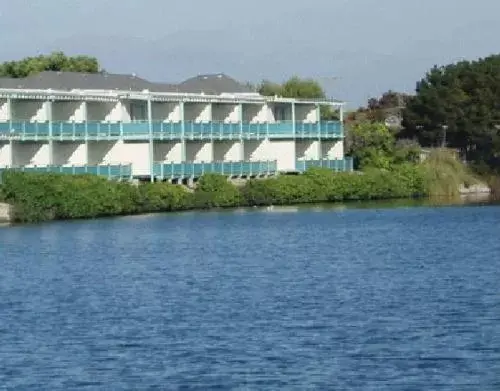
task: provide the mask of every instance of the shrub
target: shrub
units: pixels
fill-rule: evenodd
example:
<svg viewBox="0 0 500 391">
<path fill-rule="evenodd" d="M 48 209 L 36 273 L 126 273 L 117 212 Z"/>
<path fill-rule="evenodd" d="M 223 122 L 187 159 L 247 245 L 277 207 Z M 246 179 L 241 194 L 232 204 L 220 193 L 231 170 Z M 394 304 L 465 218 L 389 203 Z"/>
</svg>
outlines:
<svg viewBox="0 0 500 391">
<path fill-rule="evenodd" d="M 205 174 L 200 179 L 194 194 L 194 206 L 198 208 L 226 207 L 237 206 L 241 204 L 241 199 L 240 192 L 237 187 L 228 181 L 226 176 L 218 174 Z"/>
</svg>

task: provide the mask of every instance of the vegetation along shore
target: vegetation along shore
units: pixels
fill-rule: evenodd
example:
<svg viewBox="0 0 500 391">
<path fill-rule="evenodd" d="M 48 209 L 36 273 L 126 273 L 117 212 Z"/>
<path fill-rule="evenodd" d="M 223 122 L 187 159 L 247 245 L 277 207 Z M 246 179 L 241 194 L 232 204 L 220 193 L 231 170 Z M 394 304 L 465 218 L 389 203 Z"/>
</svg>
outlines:
<svg viewBox="0 0 500 391">
<path fill-rule="evenodd" d="M 183 186 L 162 182 L 135 185 L 127 182 L 117 182 L 91 175 L 74 175 L 20 172 L 7 170 L 3 172 L 0 201 L 12 205 L 12 220 L 18 222 L 36 222 L 59 219 L 73 219 L 132 214 L 246 206 L 284 205 L 327 202 L 444 196 L 458 196 L 460 185 L 468 187 L 480 182 L 447 152 L 437 150 L 422 163 L 404 162 L 390 165 L 385 169 L 369 168 L 357 173 L 336 173 L 326 169 L 311 169 L 300 175 L 283 175 L 272 178 L 250 180 L 239 186 L 228 181 L 226 177 L 216 174 L 209 174 L 202 177 L 193 192 Z"/>
</svg>

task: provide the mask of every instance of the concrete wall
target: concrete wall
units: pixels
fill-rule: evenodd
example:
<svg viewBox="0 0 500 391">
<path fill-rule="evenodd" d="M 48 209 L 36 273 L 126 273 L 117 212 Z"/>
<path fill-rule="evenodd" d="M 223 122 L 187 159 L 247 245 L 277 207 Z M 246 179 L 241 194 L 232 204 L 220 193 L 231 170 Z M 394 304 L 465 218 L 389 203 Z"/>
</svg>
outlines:
<svg viewBox="0 0 500 391">
<path fill-rule="evenodd" d="M 6 122 L 10 120 L 10 107 L 7 99 L 0 99 L 0 122 Z"/>
<path fill-rule="evenodd" d="M 12 153 L 11 144 L 7 141 L 0 141 L 0 167 L 7 167 L 12 166 Z"/>
<path fill-rule="evenodd" d="M 277 169 L 280 171 L 291 171 L 295 170 L 296 164 L 296 153 L 295 142 L 292 140 L 273 140 L 270 145 L 271 157 L 272 158 L 264 160 L 277 160 Z"/>
<path fill-rule="evenodd" d="M 213 162 L 213 150 L 211 142 L 186 141 L 186 161 L 191 162 Z"/>
<path fill-rule="evenodd" d="M 180 122 L 182 117 L 181 107 L 180 103 L 170 102 L 152 102 L 152 117 L 154 121 L 173 122 Z"/>
<path fill-rule="evenodd" d="M 244 160 L 244 154 L 242 142 L 226 141 L 214 141 L 213 145 L 214 153 L 214 161 L 240 161 Z"/>
<path fill-rule="evenodd" d="M 272 160 L 271 145 L 271 141 L 267 140 L 244 140 L 244 161 L 262 161 Z"/>
<path fill-rule="evenodd" d="M 52 103 L 52 121 L 65 121 L 84 122 L 86 119 L 86 106 L 85 102 L 67 101 L 69 102 L 61 101 L 57 101 Z"/>
<path fill-rule="evenodd" d="M 93 141 L 88 141 L 88 165 L 96 165 L 103 164 L 109 160 L 108 158 L 110 151 L 116 143 L 115 141 L 101 141 L 97 142 Z"/>
<path fill-rule="evenodd" d="M 296 160 L 316 160 L 321 158 L 321 142 L 317 140 L 309 141 L 311 140 L 296 140 Z"/>
<path fill-rule="evenodd" d="M 322 158 L 335 159 L 343 159 L 344 157 L 344 144 L 343 140 L 333 141 L 324 141 L 324 139 L 321 143 L 322 147 Z"/>
<path fill-rule="evenodd" d="M 295 103 L 295 119 L 297 122 L 314 123 L 318 122 L 320 119 L 318 116 L 318 109 L 316 105 L 304 104 L 299 104 Z"/>
<path fill-rule="evenodd" d="M 240 104 L 212 104 L 212 121 L 218 121 L 228 123 L 238 123 L 240 120 Z"/>
<path fill-rule="evenodd" d="M 244 122 L 259 123 L 271 122 L 275 122 L 273 110 L 269 105 L 265 104 L 264 105 L 260 104 L 242 104 L 242 118 Z"/>
<path fill-rule="evenodd" d="M 87 115 L 88 121 L 104 121 L 108 117 L 110 113 L 115 107 L 117 103 L 107 102 L 87 102 Z"/>
<path fill-rule="evenodd" d="M 156 162 L 170 162 L 179 163 L 183 161 L 183 146 L 181 142 L 154 142 L 154 153 L 153 160 Z"/>
<path fill-rule="evenodd" d="M 204 122 L 208 122 L 212 120 L 212 109 L 211 104 L 186 102 L 184 105 L 184 117 L 185 121 Z"/>
<path fill-rule="evenodd" d="M 109 164 L 132 164 L 132 175 L 149 175 L 150 171 L 149 152 L 149 143 L 141 141 L 120 141 L 114 142 L 88 142 L 88 165 Z"/>
<path fill-rule="evenodd" d="M 11 110 L 12 118 L 15 122 L 15 120 L 36 122 L 45 122 L 49 120 L 50 111 L 49 108 L 49 102 L 45 101 L 23 100 L 12 100 L 11 105 Z"/>
<path fill-rule="evenodd" d="M 53 142 L 53 164 L 58 165 L 83 165 L 87 164 L 88 158 L 88 151 L 86 143 L 70 142 Z"/>
<path fill-rule="evenodd" d="M 45 166 L 50 164 L 50 149 L 48 143 L 34 142 L 12 142 L 12 166 Z"/>
</svg>

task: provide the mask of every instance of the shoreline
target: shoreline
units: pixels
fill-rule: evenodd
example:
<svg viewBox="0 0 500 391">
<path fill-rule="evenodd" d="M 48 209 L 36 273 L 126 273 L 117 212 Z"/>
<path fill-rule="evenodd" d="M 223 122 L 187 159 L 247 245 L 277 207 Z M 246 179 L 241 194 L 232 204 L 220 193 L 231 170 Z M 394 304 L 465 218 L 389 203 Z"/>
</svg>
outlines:
<svg viewBox="0 0 500 391">
<path fill-rule="evenodd" d="M 202 208 L 195 208 L 179 210 L 144 212 L 125 214 L 117 214 L 103 215 L 95 217 L 89 217 L 47 220 L 36 222 L 24 222 L 8 221 L 0 219 L 0 228 L 54 222 L 93 221 L 91 220 L 122 218 L 137 217 L 177 214 L 198 214 L 224 212 L 248 212 L 255 211 L 283 213 L 286 212 L 292 213 L 297 212 L 301 209 L 308 209 L 325 210 L 336 209 L 340 210 L 351 209 L 374 209 L 378 208 L 391 209 L 401 207 L 444 207 L 461 206 L 500 205 L 500 201 L 496 200 L 491 194 L 465 194 L 458 197 L 445 197 L 395 198 L 383 199 L 361 200 L 349 200 L 343 201 L 321 202 L 302 203 L 261 206 L 237 206 Z"/>
</svg>

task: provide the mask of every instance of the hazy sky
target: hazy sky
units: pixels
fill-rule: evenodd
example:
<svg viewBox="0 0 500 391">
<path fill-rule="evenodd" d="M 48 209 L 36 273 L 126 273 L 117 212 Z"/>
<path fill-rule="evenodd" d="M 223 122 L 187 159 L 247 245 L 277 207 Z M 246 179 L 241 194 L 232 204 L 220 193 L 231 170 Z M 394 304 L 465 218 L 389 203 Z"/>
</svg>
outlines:
<svg viewBox="0 0 500 391">
<path fill-rule="evenodd" d="M 200 73 L 223 72 L 240 80 L 257 82 L 264 78 L 281 81 L 292 75 L 318 78 L 329 95 L 346 100 L 353 106 L 363 104 L 369 96 L 376 96 L 389 89 L 412 92 L 416 83 L 433 64 L 444 64 L 462 58 L 472 59 L 500 51 L 500 0 L 251 0 L 21 0 L 0 0 L 0 62 L 60 49 L 69 54 L 89 54 L 97 57 L 108 72 L 131 73 L 156 81 L 176 82 Z"/>
</svg>

